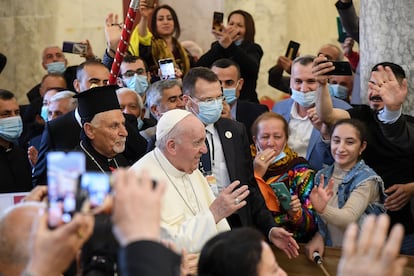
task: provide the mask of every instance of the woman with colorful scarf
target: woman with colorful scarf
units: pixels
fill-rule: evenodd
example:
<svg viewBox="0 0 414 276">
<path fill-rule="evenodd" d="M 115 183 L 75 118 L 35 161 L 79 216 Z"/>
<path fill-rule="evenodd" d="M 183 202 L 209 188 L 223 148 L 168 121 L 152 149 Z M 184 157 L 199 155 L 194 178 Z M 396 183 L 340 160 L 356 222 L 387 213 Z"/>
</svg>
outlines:
<svg viewBox="0 0 414 276">
<path fill-rule="evenodd" d="M 146 1 L 142 0 L 140 3 L 140 10 L 141 18 L 139 23 L 132 34 L 129 49 L 130 54 L 139 53 L 140 57 L 144 59 L 148 66 L 149 71 L 151 74 L 152 82 L 159 79 L 158 74 L 159 68 L 158 61 L 162 59 L 171 58 L 174 62 L 174 66 L 176 70 L 176 77 L 180 78 L 187 73 L 192 65 L 193 61 L 191 57 L 186 51 L 184 47 L 179 43 L 178 39 L 180 35 L 180 27 L 177 15 L 173 9 L 173 8 L 167 5 L 162 5 L 155 8 L 147 7 Z M 149 32 L 148 27 L 148 17 L 152 14 L 150 29 L 152 33 L 151 42 L 149 46 L 140 38 L 148 37 Z"/>
<path fill-rule="evenodd" d="M 266 204 L 278 224 L 294 234 L 294 238 L 300 242 L 307 242 L 314 234 L 317 229 L 315 215 L 309 197 L 311 191 L 313 187 L 313 181 L 315 172 L 310 167 L 306 159 L 298 156 L 296 152 L 292 151 L 287 144 L 288 136 L 288 125 L 285 119 L 278 114 L 271 112 L 266 112 L 259 116 L 252 125 L 252 132 L 253 140 L 255 144 L 251 146 L 252 154 L 254 161 L 254 169 L 255 177 Z M 281 183 L 285 185 L 290 194 L 290 203 L 286 206 L 280 202 L 283 198 L 278 187 Z"/>
</svg>

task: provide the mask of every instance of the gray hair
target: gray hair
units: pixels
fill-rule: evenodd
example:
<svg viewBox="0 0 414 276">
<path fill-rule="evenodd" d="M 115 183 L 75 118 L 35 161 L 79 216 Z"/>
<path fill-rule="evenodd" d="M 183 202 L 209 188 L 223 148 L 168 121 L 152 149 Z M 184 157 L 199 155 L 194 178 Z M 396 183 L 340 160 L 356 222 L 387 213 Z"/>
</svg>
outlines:
<svg viewBox="0 0 414 276">
<path fill-rule="evenodd" d="M 311 63 L 313 63 L 313 61 L 315 58 L 315 56 L 311 55 L 303 55 L 305 56 L 300 56 L 295 58 L 292 63 L 292 68 L 294 64 L 298 63 L 305 66 Z"/>
<path fill-rule="evenodd" d="M 137 103 L 140 110 L 141 110 L 145 107 L 144 106 L 141 96 L 138 93 L 131 89 L 124 87 L 117 89 L 116 92 L 118 96 L 130 92 L 134 93 L 137 97 Z"/>
<path fill-rule="evenodd" d="M 156 106 L 157 106 L 161 103 L 162 95 L 164 90 L 172 88 L 176 86 L 182 88 L 182 85 L 180 81 L 176 79 L 168 79 L 166 80 L 161 80 L 156 82 L 152 84 L 151 85 L 146 92 L 147 97 L 146 98 L 146 103 L 148 108 L 150 108 L 155 105 Z"/>
<path fill-rule="evenodd" d="M 68 90 L 63 90 L 65 91 L 60 91 L 50 98 L 50 103 L 53 102 L 55 102 L 66 99 L 70 99 L 68 105 L 69 109 L 73 110 L 74 109 L 77 107 L 77 99 L 72 97 L 76 95 L 77 94 L 73 92 Z"/>
</svg>

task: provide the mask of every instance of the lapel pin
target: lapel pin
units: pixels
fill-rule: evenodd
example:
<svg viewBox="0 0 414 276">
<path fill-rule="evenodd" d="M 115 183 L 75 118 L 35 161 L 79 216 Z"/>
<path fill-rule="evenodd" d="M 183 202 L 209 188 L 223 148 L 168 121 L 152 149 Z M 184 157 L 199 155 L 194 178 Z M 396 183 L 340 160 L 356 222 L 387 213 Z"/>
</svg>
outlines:
<svg viewBox="0 0 414 276">
<path fill-rule="evenodd" d="M 226 131 L 225 133 L 225 137 L 229 139 L 233 138 L 232 137 L 232 132 L 230 131 Z"/>
</svg>

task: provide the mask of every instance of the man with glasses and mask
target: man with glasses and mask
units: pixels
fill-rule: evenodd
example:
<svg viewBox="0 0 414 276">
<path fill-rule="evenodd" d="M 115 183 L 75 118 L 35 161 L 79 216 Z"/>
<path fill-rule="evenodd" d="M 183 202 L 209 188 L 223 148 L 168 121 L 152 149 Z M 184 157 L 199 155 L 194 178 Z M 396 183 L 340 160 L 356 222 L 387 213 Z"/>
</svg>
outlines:
<svg viewBox="0 0 414 276">
<path fill-rule="evenodd" d="M 183 83 L 184 100 L 186 104 L 186 108 L 201 120 L 205 126 L 207 151 L 201 157 L 199 167 L 213 191 L 217 195 L 235 181 L 240 181 L 240 185 L 247 185 L 250 193 L 246 199 L 248 204 L 227 218 L 231 227 L 252 226 L 257 228 L 277 247 L 282 250 L 290 257 L 296 257 L 298 254 L 296 242 L 292 242 L 291 234 L 281 228 L 276 227 L 276 223 L 265 204 L 254 177 L 250 146 L 245 127 L 242 123 L 226 118 L 220 118 L 223 105 L 222 87 L 216 74 L 208 68 L 196 67 L 191 69 L 184 78 Z M 235 204 L 239 204 L 236 198 Z"/>
<path fill-rule="evenodd" d="M 221 83 L 225 100 L 230 106 L 230 113 L 231 119 L 241 122 L 245 125 L 248 135 L 250 143 L 253 143 L 250 130 L 251 126 L 257 117 L 268 110 L 267 106 L 253 102 L 240 100 L 239 96 L 245 80 L 240 76 L 240 68 L 238 64 L 232 60 L 223 58 L 215 61 L 210 68 L 218 77 Z"/>
<path fill-rule="evenodd" d="M 150 75 L 148 71 L 147 72 L 147 67 L 144 61 L 140 57 L 128 55 L 124 57 L 124 58 L 120 66 L 119 76 L 117 80 L 117 84 L 121 87 L 126 87 L 138 93 L 141 97 L 145 103 L 145 93 L 149 85 Z"/>
</svg>

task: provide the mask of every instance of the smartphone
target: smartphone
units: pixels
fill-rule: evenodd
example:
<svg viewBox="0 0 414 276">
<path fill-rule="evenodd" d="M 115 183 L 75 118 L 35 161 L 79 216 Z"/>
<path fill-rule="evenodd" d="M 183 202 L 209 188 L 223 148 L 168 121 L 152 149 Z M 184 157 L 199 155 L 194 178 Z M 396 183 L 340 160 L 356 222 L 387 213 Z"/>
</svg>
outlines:
<svg viewBox="0 0 414 276">
<path fill-rule="evenodd" d="M 63 44 L 62 48 L 63 52 L 71 53 L 81 55 L 85 55 L 87 51 L 87 45 L 82 43 L 72 42 L 64 41 Z"/>
<path fill-rule="evenodd" d="M 296 42 L 291 40 L 288 45 L 285 56 L 286 57 L 292 60 L 294 60 L 297 56 L 300 45 L 300 43 Z"/>
<path fill-rule="evenodd" d="M 339 16 L 338 18 L 337 16 L 336 20 L 337 24 L 338 36 L 338 42 L 343 43 L 348 36 L 348 34 L 346 33 L 344 28 L 343 27 L 342 22 Z"/>
<path fill-rule="evenodd" d="M 161 73 L 162 80 L 163 79 L 174 79 L 176 78 L 175 73 L 174 63 L 172 59 L 170 58 L 165 58 L 167 59 L 162 59 L 158 61 Z"/>
<path fill-rule="evenodd" d="M 288 210 L 290 209 L 291 195 L 285 184 L 282 182 L 275 182 L 270 184 L 271 187 L 275 193 L 280 203 L 280 204 L 284 210 Z"/>
<path fill-rule="evenodd" d="M 154 8 L 154 0 L 146 0 L 147 7 L 150 8 Z"/>
<path fill-rule="evenodd" d="M 84 210 L 84 204 L 87 200 L 88 204 L 88 208 L 92 209 L 98 207 L 102 206 L 106 198 L 111 190 L 110 179 L 110 175 L 105 173 L 99 172 L 85 172 L 80 176 L 79 185 L 78 200 L 78 205 L 80 210 Z"/>
<path fill-rule="evenodd" d="M 333 64 L 334 67 L 335 65 L 335 69 L 331 71 L 324 74 L 325 75 L 351 75 L 353 74 L 351 66 L 349 62 L 345 61 L 329 61 L 332 62 Z M 327 62 L 329 62 L 328 61 L 324 61 Z"/>
<path fill-rule="evenodd" d="M 222 26 L 224 18 L 224 13 L 220 12 L 214 12 L 213 16 L 212 29 L 218 31 L 222 32 Z"/>
<path fill-rule="evenodd" d="M 85 170 L 85 155 L 81 152 L 49 152 L 46 157 L 47 167 L 48 197 L 48 223 L 50 228 L 54 228 L 71 221 L 74 214 L 77 210 L 78 178 Z"/>
</svg>

